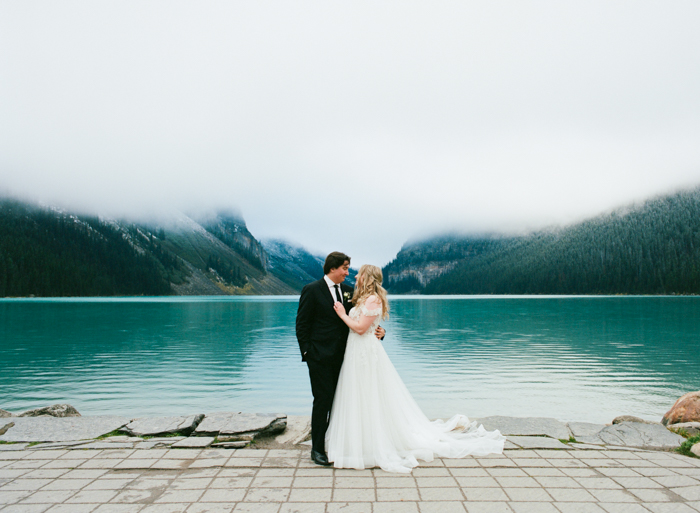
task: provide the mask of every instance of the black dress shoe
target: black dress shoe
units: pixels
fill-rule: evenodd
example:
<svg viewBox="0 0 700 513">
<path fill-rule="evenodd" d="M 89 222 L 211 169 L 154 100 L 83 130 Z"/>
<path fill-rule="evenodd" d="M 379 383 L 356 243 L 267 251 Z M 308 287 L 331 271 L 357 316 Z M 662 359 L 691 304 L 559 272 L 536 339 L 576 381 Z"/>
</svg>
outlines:
<svg viewBox="0 0 700 513">
<path fill-rule="evenodd" d="M 329 466 L 330 464 L 329 460 L 325 454 L 315 450 L 311 450 L 311 458 L 316 464 L 324 466 Z"/>
</svg>

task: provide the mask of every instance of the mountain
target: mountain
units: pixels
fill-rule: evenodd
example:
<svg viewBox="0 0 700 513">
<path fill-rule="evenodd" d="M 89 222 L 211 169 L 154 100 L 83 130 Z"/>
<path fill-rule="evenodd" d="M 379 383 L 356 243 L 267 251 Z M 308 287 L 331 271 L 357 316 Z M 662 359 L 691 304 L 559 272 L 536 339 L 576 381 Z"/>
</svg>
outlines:
<svg viewBox="0 0 700 513">
<path fill-rule="evenodd" d="M 199 221 L 178 212 L 160 224 L 137 223 L 77 214 L 54 208 L 37 206 L 11 199 L 0 199 L 0 296 L 81 296 L 148 295 L 297 294 L 305 280 L 312 281 L 315 275 L 297 274 L 298 269 L 308 269 L 311 256 L 288 243 L 271 257 L 260 242 L 249 232 L 242 217 L 225 211 Z M 289 251 L 292 256 L 284 256 L 284 251 Z"/>
<path fill-rule="evenodd" d="M 268 257 L 268 268 L 269 272 L 293 288 L 299 290 L 306 284 L 324 277 L 323 268 L 324 258 L 313 255 L 304 249 L 282 240 L 268 239 L 261 242 Z"/>
<path fill-rule="evenodd" d="M 11 200 L 0 201 L 0 296 L 40 296 L 133 295 L 141 294 L 156 295 L 172 293 L 172 283 L 181 282 L 185 277 L 183 266 L 170 254 L 164 251 L 158 241 L 134 227 L 118 226 L 87 216 L 80 217 L 54 209 L 45 209 Z"/>
<path fill-rule="evenodd" d="M 383 274 L 385 278 L 385 286 L 389 292 L 397 294 L 417 294 L 422 293 L 427 285 L 440 276 L 450 272 L 463 261 L 482 255 L 506 246 L 512 239 L 494 236 L 472 237 L 462 237 L 454 235 L 445 235 L 419 242 L 408 243 L 403 246 L 395 259 L 383 268 Z"/>
<path fill-rule="evenodd" d="M 625 207 L 567 227 L 544 230 L 516 237 L 482 236 L 446 236 L 404 246 L 393 261 L 384 268 L 388 291 L 396 293 L 452 294 L 700 294 L 700 187 L 648 200 L 642 204 Z"/>
</svg>

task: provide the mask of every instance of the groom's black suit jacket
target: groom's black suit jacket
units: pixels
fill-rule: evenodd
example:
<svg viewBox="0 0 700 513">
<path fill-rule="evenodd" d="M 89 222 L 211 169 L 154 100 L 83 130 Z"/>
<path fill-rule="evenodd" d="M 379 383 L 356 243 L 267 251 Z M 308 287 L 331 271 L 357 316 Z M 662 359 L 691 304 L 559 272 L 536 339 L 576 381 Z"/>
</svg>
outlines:
<svg viewBox="0 0 700 513">
<path fill-rule="evenodd" d="M 344 355 L 349 329 L 345 323 L 339 318 L 333 307 L 335 300 L 328 287 L 326 282 L 323 278 L 305 286 L 302 290 L 300 298 L 296 321 L 296 333 L 302 356 L 302 361 L 318 361 L 341 360 Z M 343 303 L 347 313 L 352 306 L 351 300 L 354 288 L 341 282 L 340 286 Z M 348 293 L 347 300 L 344 293 Z"/>
</svg>

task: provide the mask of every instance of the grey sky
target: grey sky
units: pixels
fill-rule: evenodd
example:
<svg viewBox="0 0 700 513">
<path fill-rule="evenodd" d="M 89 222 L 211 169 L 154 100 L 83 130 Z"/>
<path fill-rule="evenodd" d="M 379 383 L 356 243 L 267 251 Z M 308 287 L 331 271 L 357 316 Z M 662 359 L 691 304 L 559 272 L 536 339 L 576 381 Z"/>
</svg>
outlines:
<svg viewBox="0 0 700 513">
<path fill-rule="evenodd" d="M 256 237 L 283 237 L 322 253 L 340 248 L 353 256 L 353 265 L 389 262 L 405 240 L 445 231 L 519 230 L 571 222 L 632 201 L 700 182 L 700 1 L 557 1 L 245 2 L 119 1 L 3 2 L 0 6 L 0 191 L 113 215 L 152 216 L 172 207 L 187 210 L 236 206 Z"/>
</svg>

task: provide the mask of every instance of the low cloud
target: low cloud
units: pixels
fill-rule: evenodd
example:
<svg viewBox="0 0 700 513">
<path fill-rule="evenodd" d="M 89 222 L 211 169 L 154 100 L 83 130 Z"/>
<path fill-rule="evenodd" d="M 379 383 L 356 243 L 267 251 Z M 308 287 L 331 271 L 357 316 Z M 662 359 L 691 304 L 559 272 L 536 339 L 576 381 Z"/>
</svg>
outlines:
<svg viewBox="0 0 700 513">
<path fill-rule="evenodd" d="M 340 248 L 353 256 L 353 264 L 388 262 L 406 240 L 445 231 L 518 231 L 571 222 L 631 201 L 700 183 L 700 67 L 700 34 L 694 25 L 700 14 L 698 2 L 508 2 L 409 2 L 398 5 L 258 2 L 251 4 L 212 2 L 196 6 L 182 2 L 121 2 L 117 5 L 87 2 L 11 3 L 0 6 L 0 120 L 0 186 L 8 193 L 115 216 L 154 217 L 174 209 L 188 212 L 222 208 L 239 208 L 255 236 L 287 238 L 322 254 Z"/>
</svg>

